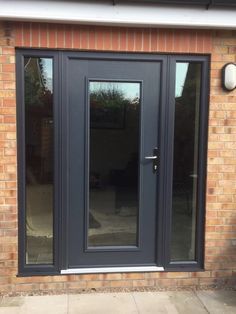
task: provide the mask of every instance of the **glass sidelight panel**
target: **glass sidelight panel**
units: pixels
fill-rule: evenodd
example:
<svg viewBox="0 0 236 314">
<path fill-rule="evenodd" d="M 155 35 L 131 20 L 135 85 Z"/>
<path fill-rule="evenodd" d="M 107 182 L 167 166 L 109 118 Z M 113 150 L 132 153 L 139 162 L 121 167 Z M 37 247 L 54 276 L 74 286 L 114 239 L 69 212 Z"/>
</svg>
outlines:
<svg viewBox="0 0 236 314">
<path fill-rule="evenodd" d="M 121 82 L 89 81 L 90 129 L 90 154 L 89 177 L 89 219 L 88 242 L 88 247 L 105 246 L 137 246 L 137 227 L 139 203 L 139 146 L 140 128 L 139 124 L 140 116 L 140 83 L 132 82 Z"/>
<path fill-rule="evenodd" d="M 171 254 L 171 261 L 190 261 L 195 260 L 196 224 L 197 198 L 198 174 L 198 148 L 199 126 L 200 88 L 201 90 L 201 63 L 179 62 L 176 66 L 175 106 L 174 150 L 173 173 L 173 180 L 172 219 Z"/>
<path fill-rule="evenodd" d="M 26 207 L 26 264 L 53 264 L 53 259 L 53 179 L 54 175 L 53 166 L 53 148 L 54 144 L 53 137 L 53 62 L 52 58 L 25 57 L 24 62 L 24 80 L 25 92 L 24 96 L 25 102 L 25 157 Z"/>
</svg>

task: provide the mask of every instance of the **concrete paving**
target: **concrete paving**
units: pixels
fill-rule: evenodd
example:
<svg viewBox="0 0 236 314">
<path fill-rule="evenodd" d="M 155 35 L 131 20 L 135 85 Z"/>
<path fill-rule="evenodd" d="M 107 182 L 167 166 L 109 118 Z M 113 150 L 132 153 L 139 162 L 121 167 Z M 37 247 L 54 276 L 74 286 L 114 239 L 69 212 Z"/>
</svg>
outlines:
<svg viewBox="0 0 236 314">
<path fill-rule="evenodd" d="M 229 291 L 222 290 L 218 291 L 198 291 L 194 292 L 188 291 L 145 292 L 113 293 L 101 293 L 43 296 L 9 297 L 2 297 L 0 301 L 0 314 L 65 314 L 155 314 L 203 314 L 207 313 L 216 314 L 236 314 L 236 291 Z"/>
</svg>

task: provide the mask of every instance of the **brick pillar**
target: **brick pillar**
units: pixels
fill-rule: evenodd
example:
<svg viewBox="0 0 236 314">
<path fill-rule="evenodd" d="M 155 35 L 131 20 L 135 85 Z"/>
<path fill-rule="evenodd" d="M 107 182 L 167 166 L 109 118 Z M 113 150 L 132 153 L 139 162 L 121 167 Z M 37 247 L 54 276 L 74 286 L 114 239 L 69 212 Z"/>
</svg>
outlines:
<svg viewBox="0 0 236 314">
<path fill-rule="evenodd" d="M 0 24 L 0 291 L 11 291 L 11 286 L 10 285 L 12 277 L 16 275 L 17 271 L 17 200 L 16 155 L 16 119 L 15 76 L 15 57 L 14 40 L 10 23 L 5 22 Z"/>
</svg>

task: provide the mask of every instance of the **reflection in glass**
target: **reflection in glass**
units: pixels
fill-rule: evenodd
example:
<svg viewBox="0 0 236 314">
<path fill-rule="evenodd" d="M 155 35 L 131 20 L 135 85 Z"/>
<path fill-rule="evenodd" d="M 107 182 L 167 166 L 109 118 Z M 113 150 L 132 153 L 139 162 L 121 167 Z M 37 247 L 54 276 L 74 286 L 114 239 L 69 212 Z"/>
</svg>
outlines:
<svg viewBox="0 0 236 314">
<path fill-rule="evenodd" d="M 139 154 L 139 123 L 140 101 L 140 83 L 124 82 L 113 82 L 92 81 L 89 83 L 90 101 L 90 162 L 89 185 L 89 219 L 88 242 L 88 246 L 124 246 L 137 245 L 138 192 Z"/>
<path fill-rule="evenodd" d="M 195 247 L 196 217 L 197 203 L 196 203 L 198 175 L 198 143 L 199 121 L 200 92 L 201 70 L 201 64 L 197 63 L 176 63 L 175 110 L 174 149 L 173 178 L 173 193 L 172 216 L 171 256 L 171 260 L 176 261 L 191 260 L 195 260 Z"/>
<path fill-rule="evenodd" d="M 52 72 L 53 62 L 51 58 L 39 58 L 33 57 L 24 59 L 25 106 L 25 134 L 26 182 L 26 264 L 53 264 L 53 83 L 52 85 L 53 76 Z"/>
</svg>

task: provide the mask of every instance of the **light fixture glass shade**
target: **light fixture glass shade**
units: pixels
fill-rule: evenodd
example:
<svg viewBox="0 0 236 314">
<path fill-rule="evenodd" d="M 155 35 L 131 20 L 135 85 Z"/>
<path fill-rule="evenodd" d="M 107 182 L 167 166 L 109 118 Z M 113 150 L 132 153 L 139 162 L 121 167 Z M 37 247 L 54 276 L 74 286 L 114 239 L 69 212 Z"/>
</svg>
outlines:
<svg viewBox="0 0 236 314">
<path fill-rule="evenodd" d="M 226 90 L 231 91 L 236 88 L 236 64 L 232 63 L 227 63 L 229 64 L 226 64 L 222 70 L 223 70 L 223 86 Z"/>
</svg>

